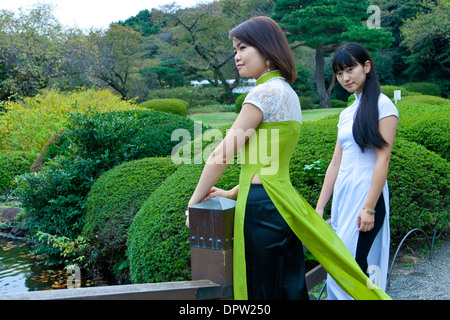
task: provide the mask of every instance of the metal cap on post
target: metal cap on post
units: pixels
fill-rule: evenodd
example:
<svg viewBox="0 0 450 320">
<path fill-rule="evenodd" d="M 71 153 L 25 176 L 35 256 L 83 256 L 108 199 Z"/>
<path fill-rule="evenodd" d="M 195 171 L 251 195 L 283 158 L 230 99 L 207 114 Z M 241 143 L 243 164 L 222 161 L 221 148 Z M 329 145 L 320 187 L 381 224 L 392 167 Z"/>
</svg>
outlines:
<svg viewBox="0 0 450 320">
<path fill-rule="evenodd" d="M 191 247 L 191 264 L 192 280 L 210 280 L 220 285 L 221 289 L 220 298 L 227 298 L 232 297 L 233 293 L 232 286 L 232 258 L 234 215 L 236 201 L 226 198 L 218 196 L 195 205 L 189 208 L 190 245 Z"/>
</svg>

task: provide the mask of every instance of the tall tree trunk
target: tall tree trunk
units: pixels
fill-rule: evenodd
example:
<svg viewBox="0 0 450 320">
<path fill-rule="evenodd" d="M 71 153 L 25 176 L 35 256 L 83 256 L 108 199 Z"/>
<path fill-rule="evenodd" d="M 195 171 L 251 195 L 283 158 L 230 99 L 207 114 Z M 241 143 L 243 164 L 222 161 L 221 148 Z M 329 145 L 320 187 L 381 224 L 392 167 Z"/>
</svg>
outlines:
<svg viewBox="0 0 450 320">
<path fill-rule="evenodd" d="M 315 61 L 315 78 L 317 89 L 317 93 L 319 98 L 320 104 L 320 108 L 330 108 L 330 97 L 327 91 L 325 86 L 324 73 L 324 54 L 323 45 L 319 44 L 318 48 L 316 48 Z"/>
</svg>

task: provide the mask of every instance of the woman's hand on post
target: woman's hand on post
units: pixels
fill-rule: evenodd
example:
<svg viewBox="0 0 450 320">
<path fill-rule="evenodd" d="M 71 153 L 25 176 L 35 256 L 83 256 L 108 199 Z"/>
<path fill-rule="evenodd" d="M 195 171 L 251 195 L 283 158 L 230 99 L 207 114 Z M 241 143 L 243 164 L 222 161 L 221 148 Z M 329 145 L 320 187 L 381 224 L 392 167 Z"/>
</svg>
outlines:
<svg viewBox="0 0 450 320">
<path fill-rule="evenodd" d="M 232 196 L 231 190 L 224 190 L 216 187 L 212 187 L 203 201 L 204 201 L 208 200 L 217 196 L 221 196 L 226 198 L 233 199 Z"/>
</svg>

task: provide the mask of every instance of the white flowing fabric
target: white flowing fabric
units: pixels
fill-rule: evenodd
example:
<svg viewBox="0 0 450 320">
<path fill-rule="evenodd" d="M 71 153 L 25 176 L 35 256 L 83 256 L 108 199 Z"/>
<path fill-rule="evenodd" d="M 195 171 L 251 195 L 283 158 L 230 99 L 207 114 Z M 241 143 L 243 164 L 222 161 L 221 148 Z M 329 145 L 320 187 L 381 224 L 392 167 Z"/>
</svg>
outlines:
<svg viewBox="0 0 450 320">
<path fill-rule="evenodd" d="M 338 139 L 343 149 L 342 159 L 339 171 L 334 187 L 331 214 L 331 226 L 355 258 L 359 232 L 357 228 L 357 219 L 360 211 L 363 207 L 368 194 L 375 163 L 375 152 L 373 148 L 366 148 L 364 154 L 354 140 L 352 131 L 354 118 L 360 101 L 355 94 L 356 99 L 353 104 L 341 112 L 338 125 Z M 387 181 L 382 189 L 385 202 L 386 214 L 384 222 L 373 243 L 368 256 L 369 277 L 375 285 L 385 291 L 388 271 L 390 238 L 389 215 L 389 195 Z M 392 115 L 398 116 L 398 110 L 389 98 L 383 94 L 380 94 L 378 105 L 379 111 L 379 119 Z M 328 274 L 327 281 L 327 293 L 330 300 L 346 300 L 353 299 L 341 289 Z"/>
</svg>

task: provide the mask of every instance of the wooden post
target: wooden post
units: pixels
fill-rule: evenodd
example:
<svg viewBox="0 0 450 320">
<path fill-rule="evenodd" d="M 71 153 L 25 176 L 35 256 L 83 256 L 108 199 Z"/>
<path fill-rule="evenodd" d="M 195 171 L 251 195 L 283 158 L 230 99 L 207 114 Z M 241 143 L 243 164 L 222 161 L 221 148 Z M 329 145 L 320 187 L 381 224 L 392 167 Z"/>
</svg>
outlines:
<svg viewBox="0 0 450 320">
<path fill-rule="evenodd" d="M 191 249 L 191 264 L 192 280 L 210 280 L 220 285 L 220 299 L 229 298 L 233 296 L 232 282 L 233 284 L 232 273 L 233 266 L 232 259 L 234 216 L 236 201 L 221 197 L 216 197 L 195 205 L 189 208 L 190 243 Z"/>
</svg>

